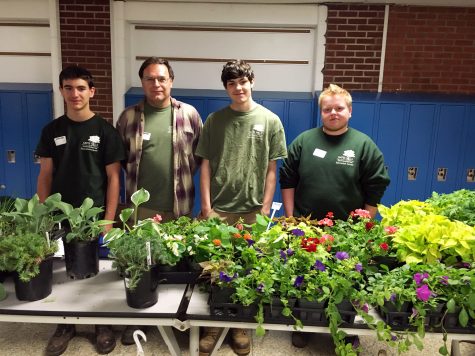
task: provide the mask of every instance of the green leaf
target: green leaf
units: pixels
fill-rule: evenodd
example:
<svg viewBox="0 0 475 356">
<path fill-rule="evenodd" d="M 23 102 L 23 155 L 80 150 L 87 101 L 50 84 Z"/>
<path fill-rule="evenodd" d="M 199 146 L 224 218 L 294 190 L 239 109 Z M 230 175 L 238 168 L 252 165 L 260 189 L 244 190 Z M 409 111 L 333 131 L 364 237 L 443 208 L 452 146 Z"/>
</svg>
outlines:
<svg viewBox="0 0 475 356">
<path fill-rule="evenodd" d="M 465 308 L 462 308 L 458 318 L 459 320 L 459 322 L 462 327 L 466 327 L 469 319 L 468 314 Z"/>
<path fill-rule="evenodd" d="M 133 208 L 126 208 L 122 210 L 120 214 L 120 220 L 124 223 L 128 221 L 132 214 L 133 214 L 134 210 Z"/>
<path fill-rule="evenodd" d="M 444 345 L 439 348 L 439 353 L 442 355 L 447 355 L 449 354 L 447 349 L 446 345 Z"/>
<path fill-rule="evenodd" d="M 142 188 L 141 189 L 132 194 L 131 199 L 132 203 L 137 207 L 143 203 L 148 201 L 150 198 L 150 193 L 146 190 Z"/>
<path fill-rule="evenodd" d="M 256 335 L 259 336 L 264 336 L 265 334 L 265 330 L 263 326 L 262 325 L 258 325 L 256 329 Z"/>
<path fill-rule="evenodd" d="M 475 310 L 475 293 L 471 293 L 468 297 L 468 301 L 470 309 Z"/>
<path fill-rule="evenodd" d="M 263 216 L 259 214 L 257 214 L 256 217 L 256 221 L 259 225 L 263 225 L 267 226 L 268 222 L 268 219 L 267 219 Z"/>
<path fill-rule="evenodd" d="M 455 312 L 456 304 L 454 299 L 453 298 L 451 299 L 447 302 L 447 309 L 449 313 L 453 313 Z"/>
</svg>

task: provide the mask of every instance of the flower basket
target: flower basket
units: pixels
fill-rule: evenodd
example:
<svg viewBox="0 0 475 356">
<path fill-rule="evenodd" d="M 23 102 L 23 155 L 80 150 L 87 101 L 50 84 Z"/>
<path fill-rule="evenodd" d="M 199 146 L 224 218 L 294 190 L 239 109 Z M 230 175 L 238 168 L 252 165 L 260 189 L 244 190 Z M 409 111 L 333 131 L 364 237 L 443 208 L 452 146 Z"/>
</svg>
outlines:
<svg viewBox="0 0 475 356">
<path fill-rule="evenodd" d="M 25 301 L 33 301 L 40 300 L 46 297 L 51 294 L 52 290 L 53 264 L 53 258 L 49 257 L 42 261 L 39 266 L 39 274 L 32 278 L 27 282 L 21 281 L 18 273 L 14 273 L 14 282 L 16 295 L 18 300 Z"/>
</svg>

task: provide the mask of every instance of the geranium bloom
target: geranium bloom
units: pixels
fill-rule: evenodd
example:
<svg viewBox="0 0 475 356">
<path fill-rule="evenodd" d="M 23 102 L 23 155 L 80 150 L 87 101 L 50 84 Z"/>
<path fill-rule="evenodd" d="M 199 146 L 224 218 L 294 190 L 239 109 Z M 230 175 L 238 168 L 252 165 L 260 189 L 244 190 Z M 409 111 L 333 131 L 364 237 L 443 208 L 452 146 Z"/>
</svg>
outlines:
<svg viewBox="0 0 475 356">
<path fill-rule="evenodd" d="M 413 277 L 414 281 L 415 281 L 417 286 L 419 286 L 425 281 L 423 280 L 429 278 L 429 274 L 425 272 L 423 273 L 416 273 Z"/>
<path fill-rule="evenodd" d="M 304 276 L 299 276 L 301 275 L 297 276 L 294 282 L 294 287 L 295 287 L 299 288 L 302 284 L 304 279 Z"/>
<path fill-rule="evenodd" d="M 333 220 L 332 220 L 328 218 L 325 218 L 318 221 L 319 226 L 320 225 L 327 226 L 332 226 L 334 225 Z"/>
<path fill-rule="evenodd" d="M 361 272 L 363 268 L 362 264 L 361 263 L 357 263 L 355 266 L 355 270 L 359 272 Z"/>
<path fill-rule="evenodd" d="M 375 223 L 370 221 L 368 222 L 366 222 L 365 227 L 366 231 L 370 231 L 375 225 Z"/>
<path fill-rule="evenodd" d="M 290 232 L 294 235 L 297 236 L 304 236 L 305 234 L 303 230 L 299 229 L 294 229 Z"/>
<path fill-rule="evenodd" d="M 426 303 L 433 294 L 432 292 L 427 285 L 422 285 L 422 286 L 416 289 L 416 294 L 418 299 Z"/>
<path fill-rule="evenodd" d="M 344 260 L 349 258 L 349 256 L 347 252 L 342 251 L 338 251 L 335 255 L 336 258 L 340 260 Z"/>
<path fill-rule="evenodd" d="M 333 219 L 334 217 L 334 213 L 330 211 L 330 213 L 329 211 L 326 215 L 327 218 Z"/>
<path fill-rule="evenodd" d="M 315 265 L 314 263 L 314 268 L 317 270 L 319 270 L 323 272 L 327 269 L 326 268 L 324 264 L 319 260 L 316 260 Z"/>
<path fill-rule="evenodd" d="M 366 210 L 362 209 L 357 209 L 352 212 L 349 214 L 353 217 L 358 217 L 358 216 L 362 218 L 366 218 L 370 219 L 371 217 L 370 212 Z"/>
<path fill-rule="evenodd" d="M 388 244 L 384 242 L 385 243 L 381 243 L 380 246 L 380 248 L 384 250 L 385 251 L 387 251 L 389 248 Z"/>
<path fill-rule="evenodd" d="M 385 227 L 384 229 L 386 233 L 386 234 L 391 235 L 395 234 L 397 232 L 398 228 L 394 226 L 387 226 L 389 227 Z"/>
<path fill-rule="evenodd" d="M 161 215 L 157 214 L 153 217 L 153 221 L 157 223 L 159 223 L 163 220 L 162 219 Z"/>
<path fill-rule="evenodd" d="M 212 241 L 215 246 L 221 246 L 221 240 L 217 239 L 215 239 Z"/>
</svg>

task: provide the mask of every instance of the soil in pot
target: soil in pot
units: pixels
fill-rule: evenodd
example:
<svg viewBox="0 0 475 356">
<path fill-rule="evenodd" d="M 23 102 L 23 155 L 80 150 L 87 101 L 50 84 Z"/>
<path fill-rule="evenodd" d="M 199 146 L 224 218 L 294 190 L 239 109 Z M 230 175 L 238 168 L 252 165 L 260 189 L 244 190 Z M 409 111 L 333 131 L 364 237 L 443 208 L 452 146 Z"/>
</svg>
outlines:
<svg viewBox="0 0 475 356">
<path fill-rule="evenodd" d="M 53 258 L 51 257 L 44 260 L 40 263 L 40 273 L 29 281 L 25 282 L 21 281 L 17 273 L 15 273 L 14 278 L 15 290 L 17 298 L 22 301 L 34 301 L 42 299 L 46 297 L 51 294 L 52 290 L 53 262 Z"/>
<path fill-rule="evenodd" d="M 98 274 L 99 270 L 99 257 L 98 240 L 88 241 L 72 241 L 68 243 L 63 238 L 64 245 L 66 269 L 68 277 L 72 279 L 84 279 L 92 277 Z"/>
<path fill-rule="evenodd" d="M 149 271 L 144 272 L 135 289 L 132 290 L 128 288 L 128 278 L 124 278 L 127 305 L 133 308 L 140 309 L 147 308 L 152 306 L 157 303 L 158 299 L 158 268 L 159 270 L 158 264 L 150 267 Z"/>
</svg>

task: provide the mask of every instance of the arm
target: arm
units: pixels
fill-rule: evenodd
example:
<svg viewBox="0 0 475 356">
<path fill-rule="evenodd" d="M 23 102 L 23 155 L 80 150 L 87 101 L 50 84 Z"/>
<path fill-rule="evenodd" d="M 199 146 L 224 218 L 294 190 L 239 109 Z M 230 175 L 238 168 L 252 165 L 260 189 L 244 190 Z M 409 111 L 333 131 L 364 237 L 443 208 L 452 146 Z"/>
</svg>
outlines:
<svg viewBox="0 0 475 356">
<path fill-rule="evenodd" d="M 294 202 L 295 188 L 290 188 L 286 189 L 281 189 L 282 196 L 284 208 L 285 216 L 289 217 L 293 216 L 294 210 Z"/>
<path fill-rule="evenodd" d="M 106 166 L 106 171 L 108 183 L 107 182 L 107 187 L 106 206 L 104 219 L 108 220 L 115 220 L 115 215 L 119 200 L 120 180 L 119 181 L 120 167 L 120 162 L 115 162 Z M 106 225 L 104 228 L 105 232 L 109 231 L 113 225 Z"/>
<path fill-rule="evenodd" d="M 50 195 L 52 183 L 53 173 L 53 159 L 49 157 L 40 157 L 40 170 L 37 181 L 37 195 L 38 193 L 40 203 L 43 203 L 48 196 Z"/>
<path fill-rule="evenodd" d="M 367 204 L 365 204 L 364 209 L 368 211 L 373 219 L 375 218 L 378 211 L 378 208 L 374 206 Z"/>
<path fill-rule="evenodd" d="M 210 169 L 209 160 L 203 158 L 201 165 L 200 185 L 201 197 L 201 214 L 203 218 L 207 218 L 211 210 L 210 187 Z"/>
<path fill-rule="evenodd" d="M 269 215 L 275 190 L 276 182 L 276 176 L 277 164 L 276 160 L 270 160 L 268 166 L 265 181 L 264 191 L 263 204 L 261 210 L 261 214 L 265 215 Z"/>
</svg>

